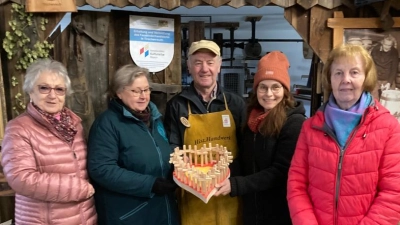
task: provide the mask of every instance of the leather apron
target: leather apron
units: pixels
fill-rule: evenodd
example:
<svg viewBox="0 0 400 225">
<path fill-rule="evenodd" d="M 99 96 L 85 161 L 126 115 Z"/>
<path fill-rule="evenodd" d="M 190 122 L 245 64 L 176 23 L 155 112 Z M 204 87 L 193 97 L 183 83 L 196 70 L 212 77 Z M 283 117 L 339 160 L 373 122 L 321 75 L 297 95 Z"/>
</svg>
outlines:
<svg viewBox="0 0 400 225">
<path fill-rule="evenodd" d="M 184 139 L 184 145 L 191 145 L 192 147 L 196 145 L 199 150 L 205 143 L 208 148 L 209 142 L 214 146 L 217 144 L 225 146 L 230 151 L 231 151 L 234 158 L 237 156 L 236 128 L 234 120 L 232 115 L 228 108 L 224 94 L 225 110 L 219 112 L 215 112 L 204 114 L 192 114 L 190 106 L 188 102 L 188 120 L 190 127 L 185 128 Z M 242 214 L 239 208 L 239 198 L 227 196 L 212 197 L 206 204 L 195 196 L 187 191 L 181 190 L 180 196 L 178 197 L 181 216 L 182 225 L 236 225 L 241 224 L 242 219 L 240 215 Z"/>
</svg>

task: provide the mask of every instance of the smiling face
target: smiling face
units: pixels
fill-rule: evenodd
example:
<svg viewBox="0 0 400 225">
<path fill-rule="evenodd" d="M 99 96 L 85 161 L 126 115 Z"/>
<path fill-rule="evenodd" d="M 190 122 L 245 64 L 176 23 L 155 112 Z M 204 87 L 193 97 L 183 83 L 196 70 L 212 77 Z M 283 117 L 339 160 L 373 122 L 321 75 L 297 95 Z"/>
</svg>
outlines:
<svg viewBox="0 0 400 225">
<path fill-rule="evenodd" d="M 144 76 L 140 76 L 135 79 L 131 85 L 127 86 L 124 87 L 121 92 L 117 93 L 117 95 L 122 101 L 122 102 L 132 110 L 139 112 L 144 111 L 147 107 L 149 103 L 150 99 L 150 93 L 149 91 L 145 91 L 143 90 L 148 90 L 150 88 L 149 83 L 146 77 Z M 138 95 L 136 94 L 139 93 Z"/>
<path fill-rule="evenodd" d="M 348 109 L 356 103 L 361 96 L 363 92 L 363 86 L 365 79 L 365 75 L 364 64 L 360 56 L 356 56 L 355 58 L 343 57 L 338 58 L 334 60 L 330 68 L 332 93 L 335 98 L 338 105 L 341 109 Z"/>
<path fill-rule="evenodd" d="M 61 95 L 57 94 L 55 89 L 51 89 L 49 93 L 45 94 L 39 92 L 39 87 L 60 88 L 64 88 L 66 87 L 64 79 L 59 75 L 55 73 L 48 71 L 43 71 L 39 76 L 34 85 L 32 90 L 29 94 L 31 101 L 38 107 L 42 110 L 46 112 L 51 114 L 55 114 L 61 111 L 64 106 L 65 102 L 65 94 Z"/>
<path fill-rule="evenodd" d="M 278 103 L 282 101 L 284 94 L 283 86 L 280 82 L 273 80 L 263 80 L 258 84 L 257 89 L 257 97 L 259 104 L 263 107 L 265 112 L 270 110 L 275 107 Z"/>
<path fill-rule="evenodd" d="M 188 63 L 188 68 L 189 72 L 193 78 L 195 87 L 200 90 L 205 90 L 213 88 L 216 84 L 217 80 L 217 76 L 220 71 L 221 61 L 220 57 L 211 52 L 203 52 L 199 51 L 189 57 Z"/>
</svg>

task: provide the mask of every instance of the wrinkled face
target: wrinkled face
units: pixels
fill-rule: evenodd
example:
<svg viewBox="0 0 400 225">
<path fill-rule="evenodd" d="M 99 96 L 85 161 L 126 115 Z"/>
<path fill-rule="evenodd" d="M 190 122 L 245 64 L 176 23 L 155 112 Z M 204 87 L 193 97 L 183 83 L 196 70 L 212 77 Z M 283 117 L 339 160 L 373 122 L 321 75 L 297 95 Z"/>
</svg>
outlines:
<svg viewBox="0 0 400 225">
<path fill-rule="evenodd" d="M 138 76 L 131 85 L 127 86 L 125 86 L 121 92 L 117 93 L 117 95 L 122 101 L 122 102 L 132 110 L 139 112 L 144 111 L 148 105 L 150 100 L 150 88 L 149 83 L 146 77 L 144 76 Z"/>
<path fill-rule="evenodd" d="M 273 80 L 263 80 L 258 84 L 257 89 L 257 98 L 259 103 L 264 109 L 264 111 L 268 111 L 275 107 L 278 103 L 282 101 L 284 94 L 284 89 L 281 83 L 277 81 Z"/>
<path fill-rule="evenodd" d="M 187 65 L 188 65 L 188 69 L 194 81 L 195 87 L 199 89 L 207 89 L 212 88 L 216 85 L 218 73 L 220 72 L 221 61 L 220 57 L 210 52 L 197 52 L 189 58 Z"/>
<path fill-rule="evenodd" d="M 338 105 L 342 109 L 348 109 L 356 103 L 361 96 L 363 92 L 363 84 L 365 80 L 365 75 L 364 64 L 360 56 L 358 56 L 353 59 L 346 57 L 341 57 L 334 60 L 332 64 L 330 69 L 331 75 L 331 83 L 333 96 L 334 96 Z"/>
<path fill-rule="evenodd" d="M 388 52 L 391 48 L 393 44 L 393 41 L 384 39 L 382 43 L 383 51 Z"/>
<path fill-rule="evenodd" d="M 43 71 L 39 76 L 34 85 L 32 90 L 29 94 L 30 98 L 34 104 L 44 111 L 51 114 L 55 114 L 61 111 L 64 106 L 65 102 L 65 94 L 66 88 L 64 79 L 59 75 L 55 73 L 48 71 Z"/>
</svg>

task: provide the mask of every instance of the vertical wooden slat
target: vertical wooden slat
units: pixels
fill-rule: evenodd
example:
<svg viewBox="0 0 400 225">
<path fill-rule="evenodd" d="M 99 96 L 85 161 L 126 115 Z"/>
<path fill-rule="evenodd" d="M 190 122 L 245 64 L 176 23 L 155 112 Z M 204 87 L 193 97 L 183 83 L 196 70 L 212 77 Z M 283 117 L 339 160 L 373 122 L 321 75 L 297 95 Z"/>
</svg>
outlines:
<svg viewBox="0 0 400 225">
<path fill-rule="evenodd" d="M 284 16 L 285 18 L 292 26 L 302 38 L 306 43 L 309 43 L 310 17 L 310 11 L 306 10 L 300 6 L 298 5 L 294 5 L 294 6 L 286 8 L 285 8 L 284 12 Z"/>
<path fill-rule="evenodd" d="M 102 8 L 110 3 L 109 0 L 86 0 L 86 2 L 95 8 Z"/>
<path fill-rule="evenodd" d="M 265 6 L 271 3 L 271 0 L 246 0 L 246 2 L 258 8 Z"/>
<path fill-rule="evenodd" d="M 246 1 L 244 0 L 232 0 L 227 4 L 230 6 L 234 8 L 239 8 L 246 5 Z"/>
<path fill-rule="evenodd" d="M 210 5 L 215 7 L 219 7 L 231 1 L 229 0 L 204 0 L 202 1 Z"/>
<path fill-rule="evenodd" d="M 82 6 L 87 4 L 86 1 L 87 0 L 74 0 L 76 1 L 76 5 L 78 6 Z"/>
<path fill-rule="evenodd" d="M 180 6 L 180 0 L 159 0 L 160 4 L 160 7 L 165 9 L 168 10 L 172 10 Z"/>
<path fill-rule="evenodd" d="M 154 7 L 156 8 L 160 8 L 161 7 L 160 4 L 160 0 L 151 0 L 149 4 Z"/>
<path fill-rule="evenodd" d="M 181 0 L 181 6 L 183 6 L 190 9 L 190 8 L 194 8 L 193 7 L 201 5 L 204 2 L 201 0 Z"/>
<path fill-rule="evenodd" d="M 204 31 L 205 26 L 204 21 L 189 21 L 189 38 L 188 36 L 189 43 L 188 41 L 189 46 L 190 46 L 192 42 L 199 41 L 205 38 Z"/>
<path fill-rule="evenodd" d="M 309 9 L 318 4 L 318 0 L 297 0 L 297 4 L 303 7 L 303 8 L 308 10 Z"/>
<path fill-rule="evenodd" d="M 127 0 L 134 5 L 139 8 L 142 8 L 151 2 L 151 0 Z"/>
<path fill-rule="evenodd" d="M 296 0 L 272 0 L 271 2 L 276 5 L 285 8 L 292 6 L 296 4 Z"/>
<path fill-rule="evenodd" d="M 129 5 L 129 1 L 127 0 L 109 0 L 110 4 L 116 6 L 116 7 L 120 7 L 121 8 Z"/>
<path fill-rule="evenodd" d="M 327 27 L 327 20 L 333 16 L 334 11 L 324 8 L 320 6 L 314 6 L 311 10 L 310 17 L 311 15 L 310 26 L 310 42 L 309 44 L 312 48 L 315 54 L 317 54 L 320 59 L 325 62 L 328 56 L 328 55 L 332 48 L 332 41 L 333 33 L 332 29 Z"/>
<path fill-rule="evenodd" d="M 343 39 L 344 29 L 343 27 L 340 27 L 333 29 L 333 45 L 332 47 L 334 48 L 342 44 L 343 43 Z M 338 11 L 334 12 L 334 18 L 344 18 L 344 15 L 342 11 Z"/>
<path fill-rule="evenodd" d="M 319 0 L 318 3 L 320 6 L 330 9 L 332 9 L 341 5 L 342 5 L 342 1 L 340 0 Z"/>
<path fill-rule="evenodd" d="M 182 54 L 181 43 L 181 21 L 179 16 L 174 17 L 174 28 L 175 26 L 174 35 L 175 39 L 174 48 L 174 55 L 172 61 L 172 63 L 166 68 L 165 77 L 165 84 L 181 84 L 181 72 L 182 74 L 181 67 L 181 58 Z"/>
</svg>

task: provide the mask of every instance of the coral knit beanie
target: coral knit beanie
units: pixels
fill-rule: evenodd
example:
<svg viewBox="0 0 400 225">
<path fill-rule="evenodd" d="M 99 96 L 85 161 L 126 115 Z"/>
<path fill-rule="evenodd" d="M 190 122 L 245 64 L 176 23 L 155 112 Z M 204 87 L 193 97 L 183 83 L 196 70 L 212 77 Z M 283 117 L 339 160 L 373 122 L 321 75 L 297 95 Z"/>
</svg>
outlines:
<svg viewBox="0 0 400 225">
<path fill-rule="evenodd" d="M 255 91 L 259 83 L 264 80 L 275 80 L 281 83 L 285 87 L 290 91 L 290 78 L 288 72 L 290 66 L 289 62 L 287 58 L 284 54 L 279 51 L 272 51 L 266 55 L 261 58 L 258 64 L 257 71 L 254 77 L 253 90 Z"/>
</svg>

